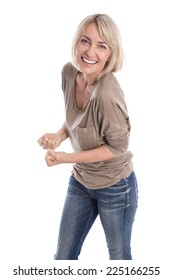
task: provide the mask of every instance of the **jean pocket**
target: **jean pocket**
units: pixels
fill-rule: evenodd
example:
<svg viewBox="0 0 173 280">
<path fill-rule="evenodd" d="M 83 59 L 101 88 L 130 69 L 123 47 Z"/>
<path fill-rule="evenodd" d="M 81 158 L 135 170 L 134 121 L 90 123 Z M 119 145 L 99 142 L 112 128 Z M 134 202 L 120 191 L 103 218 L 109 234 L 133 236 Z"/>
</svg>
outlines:
<svg viewBox="0 0 173 280">
<path fill-rule="evenodd" d="M 95 129 L 94 126 L 90 126 L 82 128 L 78 126 L 77 129 L 77 137 L 78 143 L 81 149 L 84 150 L 91 149 L 95 148 L 99 146 L 99 140 Z"/>
</svg>

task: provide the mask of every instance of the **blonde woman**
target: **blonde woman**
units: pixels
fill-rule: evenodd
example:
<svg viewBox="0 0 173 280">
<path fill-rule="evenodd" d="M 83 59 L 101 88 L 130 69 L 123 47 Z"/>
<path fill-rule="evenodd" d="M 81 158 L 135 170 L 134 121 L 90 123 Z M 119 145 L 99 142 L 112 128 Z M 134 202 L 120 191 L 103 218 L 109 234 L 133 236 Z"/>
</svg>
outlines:
<svg viewBox="0 0 173 280">
<path fill-rule="evenodd" d="M 107 14 L 95 14 L 87 17 L 79 24 L 72 45 L 72 61 L 65 64 L 62 70 L 62 88 L 64 95 L 66 115 L 66 119 L 61 129 L 57 133 L 45 133 L 38 141 L 44 149 L 48 149 L 45 157 L 47 165 L 51 166 L 66 163 L 72 163 L 73 169 L 70 177 L 60 225 L 57 249 L 54 260 L 77 260 L 80 254 L 83 243 L 98 214 L 105 234 L 110 260 L 132 260 L 131 247 L 131 233 L 137 206 L 137 182 L 132 163 L 132 154 L 128 149 L 130 130 L 130 122 L 123 93 L 114 73 L 121 69 L 123 62 L 123 51 L 119 31 L 114 21 Z M 74 152 L 72 153 L 60 152 L 55 150 L 69 136 Z"/>
</svg>

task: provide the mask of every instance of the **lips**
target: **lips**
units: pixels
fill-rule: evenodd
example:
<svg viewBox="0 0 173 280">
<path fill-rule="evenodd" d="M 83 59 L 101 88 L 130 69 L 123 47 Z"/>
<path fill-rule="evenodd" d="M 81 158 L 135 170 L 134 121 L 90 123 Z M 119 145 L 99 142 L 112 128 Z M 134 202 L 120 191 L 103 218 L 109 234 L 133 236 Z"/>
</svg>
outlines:
<svg viewBox="0 0 173 280">
<path fill-rule="evenodd" d="M 97 61 L 93 60 L 89 60 L 83 57 L 82 58 L 83 62 L 87 63 L 88 64 L 93 65 L 97 63 Z"/>
</svg>

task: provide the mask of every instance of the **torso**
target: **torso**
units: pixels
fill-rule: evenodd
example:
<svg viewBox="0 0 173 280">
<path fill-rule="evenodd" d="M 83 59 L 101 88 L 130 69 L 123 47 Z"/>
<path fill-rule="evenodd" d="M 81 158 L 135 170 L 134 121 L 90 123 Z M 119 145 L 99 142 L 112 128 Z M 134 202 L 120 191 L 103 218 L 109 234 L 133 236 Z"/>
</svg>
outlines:
<svg viewBox="0 0 173 280">
<path fill-rule="evenodd" d="M 125 115 L 125 119 L 128 119 L 128 116 L 123 96 L 120 88 L 116 80 L 112 74 L 108 74 L 93 85 L 87 88 L 84 87 L 84 81 L 83 76 L 69 62 L 64 68 L 62 72 L 62 87 L 64 94 L 66 113 L 66 127 L 72 146 L 74 152 L 94 149 L 110 142 L 110 147 L 117 149 L 120 141 L 116 134 L 117 132 L 119 135 L 119 130 L 116 124 L 116 119 L 121 122 L 122 132 L 128 129 L 128 124 L 125 123 L 123 115 Z M 111 161 L 103 161 L 92 163 L 78 163 L 73 165 L 73 175 L 78 181 L 90 189 L 98 189 L 112 186 L 120 180 L 129 176 L 133 169 L 132 162 L 131 163 L 132 155 L 130 152 L 116 156 Z M 121 109 L 114 105 L 117 101 Z M 90 84 L 94 81 L 89 80 Z M 109 102 L 111 97 L 112 101 Z M 111 112 L 111 117 L 109 117 Z"/>
</svg>

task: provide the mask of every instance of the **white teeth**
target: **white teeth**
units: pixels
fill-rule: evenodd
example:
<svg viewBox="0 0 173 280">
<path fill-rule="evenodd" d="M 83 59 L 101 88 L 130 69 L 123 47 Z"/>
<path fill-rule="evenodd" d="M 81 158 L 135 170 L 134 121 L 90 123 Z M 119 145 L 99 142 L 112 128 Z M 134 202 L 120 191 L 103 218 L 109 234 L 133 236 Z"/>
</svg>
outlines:
<svg viewBox="0 0 173 280">
<path fill-rule="evenodd" d="M 83 57 L 83 61 L 90 64 L 95 64 L 97 62 L 95 61 L 91 61 L 84 58 Z"/>
</svg>

